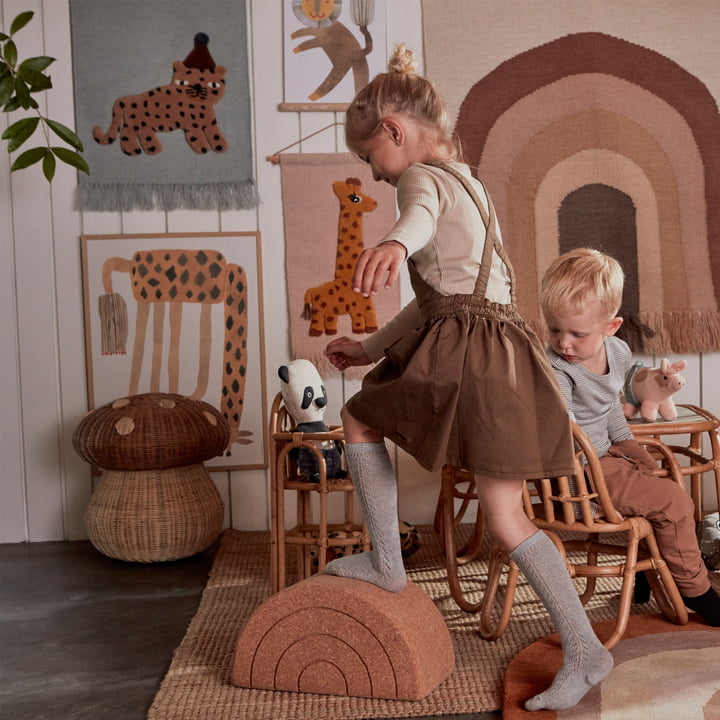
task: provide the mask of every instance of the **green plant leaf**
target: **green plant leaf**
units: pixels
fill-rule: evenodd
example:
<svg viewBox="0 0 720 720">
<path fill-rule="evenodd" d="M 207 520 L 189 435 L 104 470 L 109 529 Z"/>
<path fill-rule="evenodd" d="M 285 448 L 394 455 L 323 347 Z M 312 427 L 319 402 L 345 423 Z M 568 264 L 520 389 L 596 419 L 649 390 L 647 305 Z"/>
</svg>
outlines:
<svg viewBox="0 0 720 720">
<path fill-rule="evenodd" d="M 39 72 L 44 71 L 56 59 L 48 56 L 38 56 L 36 57 L 28 58 L 20 63 L 18 70 L 20 71 L 28 69 Z"/>
<path fill-rule="evenodd" d="M 51 151 L 62 161 L 88 174 L 89 174 L 89 167 L 85 159 L 77 153 L 66 148 L 52 146 Z"/>
<path fill-rule="evenodd" d="M 5 34 L 6 33 L 0 31 L 0 42 L 2 42 L 10 38 L 9 37 L 9 36 Z"/>
<path fill-rule="evenodd" d="M 30 90 L 21 78 L 16 77 L 14 84 L 15 92 L 17 96 L 17 100 L 21 107 L 27 109 L 32 107 L 32 99 L 30 96 Z"/>
<path fill-rule="evenodd" d="M 16 16 L 13 21 L 10 28 L 10 34 L 13 35 L 21 29 L 31 20 L 34 15 L 34 11 L 25 11 Z"/>
<path fill-rule="evenodd" d="M 13 152 L 19 148 L 33 133 L 37 127 L 39 121 L 39 117 L 31 117 L 19 120 L 8 127 L 2 134 L 2 139 L 9 140 L 8 147 L 8 152 Z"/>
<path fill-rule="evenodd" d="M 14 97 L 6 103 L 3 109 L 6 112 L 12 112 L 16 110 L 20 107 L 16 97 Z"/>
<path fill-rule="evenodd" d="M 58 122 L 46 118 L 45 121 L 52 130 L 62 139 L 67 143 L 81 152 L 83 149 L 83 145 L 81 141 L 74 131 Z"/>
<path fill-rule="evenodd" d="M 19 156 L 11 166 L 11 171 L 14 171 L 26 168 L 38 162 L 45 157 L 45 156 L 50 150 L 46 147 L 37 147 L 26 151 Z"/>
<path fill-rule="evenodd" d="M 50 89 L 52 86 L 51 78 L 43 73 L 30 69 L 19 69 L 16 76 L 23 80 L 30 88 L 30 92 L 35 92 Z"/>
<path fill-rule="evenodd" d="M 55 157 L 52 152 L 47 152 L 43 159 L 43 173 L 48 181 L 51 182 L 54 176 L 56 167 L 56 162 Z"/>
<path fill-rule="evenodd" d="M 17 61 L 17 49 L 15 44 L 13 40 L 9 39 L 4 46 L 4 56 L 9 66 L 14 67 Z"/>
<path fill-rule="evenodd" d="M 0 79 L 0 105 L 5 106 L 12 98 L 14 90 L 14 82 L 11 75 L 6 75 Z M 4 111 L 8 111 L 6 107 Z"/>
</svg>

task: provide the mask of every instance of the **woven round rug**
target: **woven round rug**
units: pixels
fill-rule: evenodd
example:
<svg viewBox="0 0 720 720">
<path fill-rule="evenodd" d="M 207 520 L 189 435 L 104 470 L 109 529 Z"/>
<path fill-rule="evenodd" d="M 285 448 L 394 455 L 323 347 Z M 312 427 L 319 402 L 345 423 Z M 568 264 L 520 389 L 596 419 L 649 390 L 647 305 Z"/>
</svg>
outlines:
<svg viewBox="0 0 720 720">
<path fill-rule="evenodd" d="M 720 630 L 691 619 L 685 626 L 674 625 L 661 615 L 631 616 L 628 628 L 620 643 L 612 650 L 615 666 L 606 679 L 587 694 L 575 707 L 563 710 L 526 712 L 523 708 L 524 701 L 549 686 L 561 663 L 562 655 L 558 634 L 553 634 L 537 641 L 519 653 L 508 665 L 504 677 L 503 720 L 556 720 L 713 720 L 720 717 Z M 614 621 L 606 621 L 592 625 L 601 640 L 609 635 Z"/>
</svg>

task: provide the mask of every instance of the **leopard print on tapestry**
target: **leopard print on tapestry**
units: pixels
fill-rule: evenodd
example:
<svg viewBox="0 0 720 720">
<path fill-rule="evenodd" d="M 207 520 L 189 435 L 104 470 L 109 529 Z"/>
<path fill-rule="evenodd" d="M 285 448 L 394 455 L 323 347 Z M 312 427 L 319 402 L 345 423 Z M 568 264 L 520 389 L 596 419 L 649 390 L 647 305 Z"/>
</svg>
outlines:
<svg viewBox="0 0 720 720">
<path fill-rule="evenodd" d="M 112 123 L 105 134 L 100 126 L 94 126 L 93 138 L 103 146 L 113 143 L 119 134 L 122 151 L 129 156 L 140 155 L 143 151 L 150 156 L 161 152 L 162 145 L 157 136 L 157 132 L 170 132 L 177 129 L 182 130 L 189 145 L 197 154 L 204 154 L 211 150 L 220 154 L 227 149 L 227 142 L 217 123 L 215 106 L 224 96 L 226 67 L 218 66 L 213 69 L 188 68 L 181 60 L 173 63 L 173 77 L 171 83 L 142 93 L 118 98 L 113 105 Z"/>
</svg>

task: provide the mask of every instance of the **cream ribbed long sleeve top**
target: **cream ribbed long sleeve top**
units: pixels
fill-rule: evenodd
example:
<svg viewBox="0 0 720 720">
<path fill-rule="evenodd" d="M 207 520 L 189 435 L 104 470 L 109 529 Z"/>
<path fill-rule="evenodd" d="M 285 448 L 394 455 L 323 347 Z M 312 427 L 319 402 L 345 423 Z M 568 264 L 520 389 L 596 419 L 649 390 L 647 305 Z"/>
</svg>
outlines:
<svg viewBox="0 0 720 720">
<path fill-rule="evenodd" d="M 398 220 L 381 242 L 395 241 L 403 245 L 422 279 L 442 295 L 471 294 L 475 286 L 484 248 L 486 230 L 479 212 L 470 195 L 454 176 L 443 169 L 417 163 L 403 173 L 397 185 Z M 382 328 L 361 343 L 373 363 L 381 358 L 385 349 L 400 337 L 423 323 L 417 303 L 415 299 Z M 488 300 L 501 304 L 509 304 L 511 299 L 509 274 L 499 257 L 494 252 L 486 296 Z M 471 181 L 484 207 L 488 211 L 488 198 L 482 183 L 471 176 L 470 169 L 465 163 L 450 163 Z M 500 230 L 496 227 L 496 233 L 500 239 Z"/>
</svg>

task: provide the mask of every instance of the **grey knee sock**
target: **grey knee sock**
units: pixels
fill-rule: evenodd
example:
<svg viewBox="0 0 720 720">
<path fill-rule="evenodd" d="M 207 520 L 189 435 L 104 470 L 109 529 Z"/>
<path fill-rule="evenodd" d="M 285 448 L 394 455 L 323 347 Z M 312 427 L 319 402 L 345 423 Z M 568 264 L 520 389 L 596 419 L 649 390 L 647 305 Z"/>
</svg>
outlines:
<svg viewBox="0 0 720 720">
<path fill-rule="evenodd" d="M 384 442 L 346 444 L 345 449 L 348 467 L 366 520 L 373 549 L 369 552 L 348 556 L 334 560 L 327 564 L 326 571 L 330 574 L 364 580 L 392 592 L 398 592 L 406 586 L 406 576 L 401 551 L 397 511 L 397 484 L 393 468 Z"/>
<path fill-rule="evenodd" d="M 612 669 L 613 661 L 611 654 L 601 643 L 593 631 L 561 556 L 554 544 L 541 530 L 532 535 L 510 552 L 510 557 L 519 567 L 547 609 L 560 636 L 563 650 L 563 665 L 548 689 L 525 702 L 526 710 L 561 709 L 572 707 L 595 685 L 602 681 Z"/>
</svg>

